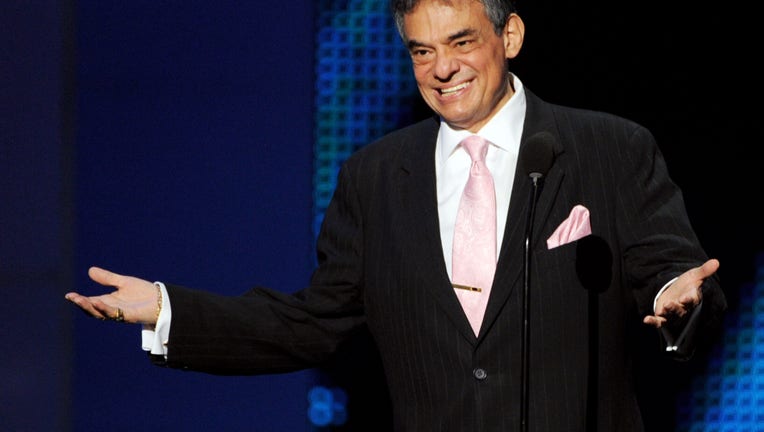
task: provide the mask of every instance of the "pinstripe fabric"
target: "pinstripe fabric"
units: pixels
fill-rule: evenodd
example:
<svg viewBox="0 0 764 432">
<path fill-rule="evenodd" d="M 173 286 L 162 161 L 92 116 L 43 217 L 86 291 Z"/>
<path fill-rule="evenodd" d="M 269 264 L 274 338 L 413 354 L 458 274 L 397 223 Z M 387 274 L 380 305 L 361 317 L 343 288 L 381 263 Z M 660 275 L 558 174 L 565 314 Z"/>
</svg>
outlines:
<svg viewBox="0 0 764 432">
<path fill-rule="evenodd" d="M 396 431 L 519 431 L 521 300 L 523 231 L 531 183 L 518 171 L 494 281 L 481 332 L 476 338 L 454 294 L 443 261 L 439 234 L 433 156 L 438 123 L 434 118 L 393 133 L 359 150 L 344 165 L 318 241 L 319 266 L 307 288 L 291 296 L 259 287 L 235 299 L 175 286 L 167 286 L 174 310 L 167 366 L 223 374 L 253 374 L 285 371 L 318 365 L 349 334 L 365 324 L 371 331 L 382 357 L 394 411 Z M 530 430 L 534 432 L 589 431 L 634 432 L 643 430 L 632 381 L 629 331 L 641 325 L 641 316 L 649 311 L 655 294 L 664 281 L 706 260 L 690 226 L 679 189 L 672 182 L 651 134 L 637 124 L 609 115 L 546 104 L 526 89 L 528 101 L 524 138 L 544 129 L 557 137 L 556 160 L 548 174 L 537 205 L 531 270 L 531 323 Z M 593 236 L 549 250 L 543 242 L 577 203 L 590 209 Z M 709 280 L 704 299 L 705 322 L 718 324 L 726 302 L 715 279 Z"/>
</svg>

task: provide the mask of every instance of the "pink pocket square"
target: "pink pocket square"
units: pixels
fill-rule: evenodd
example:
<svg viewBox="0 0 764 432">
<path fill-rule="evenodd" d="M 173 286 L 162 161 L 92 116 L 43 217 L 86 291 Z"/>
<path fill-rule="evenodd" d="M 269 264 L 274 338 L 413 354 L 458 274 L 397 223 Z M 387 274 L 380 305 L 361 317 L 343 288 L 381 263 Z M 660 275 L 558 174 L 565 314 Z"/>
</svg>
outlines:
<svg viewBox="0 0 764 432">
<path fill-rule="evenodd" d="M 590 218 L 589 210 L 585 207 L 581 205 L 576 205 L 572 209 L 568 218 L 564 220 L 547 240 L 548 250 L 580 239 L 591 234 Z"/>
</svg>

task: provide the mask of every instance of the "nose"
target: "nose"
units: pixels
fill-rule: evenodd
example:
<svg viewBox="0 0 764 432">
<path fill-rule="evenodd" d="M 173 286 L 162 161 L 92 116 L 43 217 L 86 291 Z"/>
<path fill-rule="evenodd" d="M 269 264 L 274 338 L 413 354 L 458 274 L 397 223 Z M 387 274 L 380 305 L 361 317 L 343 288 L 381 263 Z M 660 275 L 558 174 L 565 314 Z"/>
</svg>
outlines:
<svg viewBox="0 0 764 432">
<path fill-rule="evenodd" d="M 456 57 L 445 51 L 437 53 L 435 64 L 433 70 L 436 78 L 441 81 L 448 81 L 459 69 L 459 63 Z"/>
</svg>

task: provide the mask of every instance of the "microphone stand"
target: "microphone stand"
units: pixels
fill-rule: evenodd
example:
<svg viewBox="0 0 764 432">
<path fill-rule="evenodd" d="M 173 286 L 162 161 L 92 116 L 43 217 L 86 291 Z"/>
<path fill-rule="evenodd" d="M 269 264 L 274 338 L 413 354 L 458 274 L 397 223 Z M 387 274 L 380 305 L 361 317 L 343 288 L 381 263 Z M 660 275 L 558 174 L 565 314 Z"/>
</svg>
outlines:
<svg viewBox="0 0 764 432">
<path fill-rule="evenodd" d="M 528 432 L 529 378 L 530 352 L 529 348 L 530 340 L 530 263 L 531 237 L 533 226 L 533 222 L 535 215 L 536 203 L 543 174 L 536 172 L 531 172 L 530 176 L 533 182 L 533 187 L 531 195 L 530 209 L 527 220 L 524 250 L 524 261 L 523 272 L 524 280 L 522 306 L 522 336 L 521 351 L 522 355 L 521 380 L 521 432 Z"/>
</svg>

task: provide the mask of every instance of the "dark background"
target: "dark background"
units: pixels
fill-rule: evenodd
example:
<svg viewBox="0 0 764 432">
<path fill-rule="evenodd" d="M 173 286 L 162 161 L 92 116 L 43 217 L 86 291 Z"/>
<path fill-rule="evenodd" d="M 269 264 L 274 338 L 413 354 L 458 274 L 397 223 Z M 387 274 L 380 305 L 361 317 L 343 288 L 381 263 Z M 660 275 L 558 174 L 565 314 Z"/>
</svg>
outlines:
<svg viewBox="0 0 764 432">
<path fill-rule="evenodd" d="M 236 295 L 257 283 L 292 292 L 307 282 L 313 262 L 312 202 L 314 2 L 177 2 L 11 1 L 0 5 L 0 287 L 5 295 L 0 307 L 3 349 L 0 389 L 0 430 L 22 431 L 78 430 L 237 430 L 282 431 L 308 430 L 306 392 L 313 383 L 339 381 L 351 389 L 351 425 L 362 431 L 384 423 L 386 408 L 370 348 L 361 340 L 322 370 L 260 377 L 219 377 L 155 368 L 140 349 L 139 328 L 89 320 L 62 299 L 66 291 L 103 292 L 85 277 L 90 264 L 119 272 Z M 720 273 L 734 312 L 739 286 L 753 280 L 755 256 L 763 247 L 759 198 L 762 188 L 757 68 L 752 65 L 759 49 L 753 12 L 736 5 L 705 9 L 693 4 L 622 4 L 602 0 L 568 5 L 549 1 L 519 2 L 527 30 L 524 50 L 512 66 L 527 87 L 548 101 L 613 112 L 638 121 L 654 131 L 674 178 L 684 190 L 688 210 L 707 252 L 722 261 Z M 658 419 L 673 412 L 673 395 L 685 389 L 691 372 L 703 373 L 703 354 L 684 370 L 660 358 L 645 356 L 640 368 L 643 392 L 649 424 L 659 431 Z M 286 180 L 273 176 L 286 171 Z"/>
</svg>

